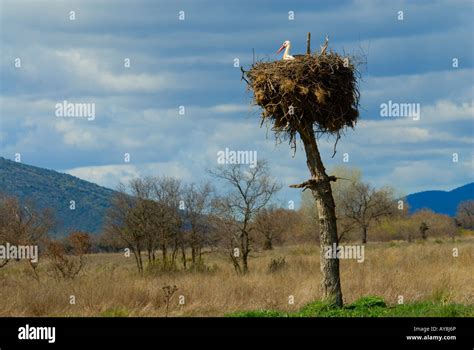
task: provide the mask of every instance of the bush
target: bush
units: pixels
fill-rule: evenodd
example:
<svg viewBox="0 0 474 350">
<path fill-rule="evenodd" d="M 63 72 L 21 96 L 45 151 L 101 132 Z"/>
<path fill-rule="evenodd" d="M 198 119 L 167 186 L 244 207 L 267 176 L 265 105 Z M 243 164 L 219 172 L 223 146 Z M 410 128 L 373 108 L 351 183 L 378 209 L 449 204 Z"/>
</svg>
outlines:
<svg viewBox="0 0 474 350">
<path fill-rule="evenodd" d="M 271 260 L 268 266 L 268 271 L 269 273 L 273 273 L 278 271 L 281 270 L 287 266 L 287 265 L 286 261 L 284 257 L 280 257 L 280 258 L 271 259 Z"/>
<path fill-rule="evenodd" d="M 417 240 L 417 239 L 447 237 L 455 237 L 457 233 L 457 228 L 453 219 L 450 216 L 434 213 L 428 210 L 421 210 L 408 217 L 404 217 L 381 220 L 381 222 L 374 227 L 372 236 L 374 240 L 382 241 L 399 240 L 405 240 L 411 242 Z M 420 232 L 420 228 L 425 226 L 428 228 L 425 232 L 425 238 Z"/>
</svg>

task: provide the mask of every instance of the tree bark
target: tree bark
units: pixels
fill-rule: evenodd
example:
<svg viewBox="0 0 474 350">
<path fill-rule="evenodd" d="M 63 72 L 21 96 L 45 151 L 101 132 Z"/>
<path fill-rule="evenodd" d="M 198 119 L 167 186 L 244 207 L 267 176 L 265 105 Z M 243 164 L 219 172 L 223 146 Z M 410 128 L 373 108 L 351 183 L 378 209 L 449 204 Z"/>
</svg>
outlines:
<svg viewBox="0 0 474 350">
<path fill-rule="evenodd" d="M 181 246 L 182 260 L 184 270 L 185 269 L 187 268 L 186 255 L 186 249 L 183 243 Z"/>
<path fill-rule="evenodd" d="M 177 237 L 174 242 L 174 244 L 171 259 L 171 267 L 173 270 L 176 266 L 176 258 L 178 253 L 179 247 L 179 243 Z"/>
<path fill-rule="evenodd" d="M 366 226 L 362 226 L 361 237 L 362 244 L 366 244 L 367 242 L 367 231 L 368 231 Z"/>
<path fill-rule="evenodd" d="M 249 239 L 248 234 L 245 230 L 242 234 L 242 238 L 241 245 L 242 250 L 241 254 L 242 258 L 242 272 L 245 274 L 249 272 L 248 265 L 249 243 Z"/>
<path fill-rule="evenodd" d="M 150 247 L 147 248 L 148 266 L 149 265 L 153 264 L 152 263 L 152 251 Z"/>
<path fill-rule="evenodd" d="M 165 243 L 163 243 L 162 246 L 162 251 L 163 267 L 166 268 L 167 266 L 167 247 Z"/>
<path fill-rule="evenodd" d="M 196 248 L 193 242 L 191 249 L 192 261 L 193 268 L 194 267 L 196 266 Z"/>
<path fill-rule="evenodd" d="M 316 202 L 318 213 L 320 228 L 320 262 L 322 277 L 322 288 L 324 299 L 340 308 L 343 304 L 341 286 L 340 282 L 339 259 L 327 259 L 325 256 L 325 247 L 331 247 L 338 244 L 337 226 L 336 221 L 335 204 L 330 183 L 330 179 L 327 175 L 319 153 L 312 125 L 312 123 L 299 132 L 304 145 L 307 159 L 307 165 L 313 179 L 318 185 L 311 185 L 311 190 Z"/>
<path fill-rule="evenodd" d="M 271 237 L 267 237 L 266 236 L 265 241 L 263 249 L 266 250 L 273 250 L 273 244 L 272 239 Z"/>
<path fill-rule="evenodd" d="M 132 248 L 132 251 L 134 255 L 137 265 L 138 270 L 141 275 L 143 272 L 143 266 L 141 254 L 141 250 L 138 244 L 137 243 L 136 247 Z"/>
</svg>

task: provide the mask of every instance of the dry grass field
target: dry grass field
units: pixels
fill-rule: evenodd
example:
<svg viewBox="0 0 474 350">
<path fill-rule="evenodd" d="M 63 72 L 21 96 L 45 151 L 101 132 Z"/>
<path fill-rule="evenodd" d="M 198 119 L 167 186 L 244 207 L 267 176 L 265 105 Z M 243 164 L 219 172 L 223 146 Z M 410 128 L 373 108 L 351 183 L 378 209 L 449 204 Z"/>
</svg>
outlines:
<svg viewBox="0 0 474 350">
<path fill-rule="evenodd" d="M 148 271 L 143 277 L 138 275 L 132 258 L 127 258 L 120 254 L 94 254 L 87 256 L 87 266 L 74 280 L 58 280 L 48 273 L 45 261 L 40 263 L 39 280 L 34 279 L 26 262 L 12 262 L 0 270 L 0 316 L 165 316 L 166 310 L 162 287 L 168 285 L 176 285 L 178 290 L 170 300 L 169 316 L 219 316 L 238 311 L 268 309 L 289 312 L 297 310 L 320 297 L 319 284 L 319 253 L 315 245 L 280 247 L 272 251 L 254 252 L 250 261 L 250 274 L 237 276 L 229 260 L 220 253 L 205 254 L 206 263 L 210 268 L 210 272 L 193 272 L 181 271 L 170 273 Z M 415 243 L 396 242 L 388 243 L 370 243 L 366 246 L 364 263 L 358 263 L 354 260 L 341 260 L 342 285 L 345 304 L 366 295 L 382 296 L 388 304 L 396 304 L 399 296 L 403 296 L 405 303 L 424 300 L 432 300 L 443 303 L 474 304 L 474 237 L 463 237 L 454 242 L 440 240 Z M 268 266 L 272 258 L 285 257 L 286 266 L 275 272 L 268 272 Z M 453 248 L 458 248 L 459 256 L 453 257 Z M 289 303 L 290 296 L 294 296 L 294 304 Z M 70 304 L 72 295 L 75 299 L 75 304 Z"/>
</svg>

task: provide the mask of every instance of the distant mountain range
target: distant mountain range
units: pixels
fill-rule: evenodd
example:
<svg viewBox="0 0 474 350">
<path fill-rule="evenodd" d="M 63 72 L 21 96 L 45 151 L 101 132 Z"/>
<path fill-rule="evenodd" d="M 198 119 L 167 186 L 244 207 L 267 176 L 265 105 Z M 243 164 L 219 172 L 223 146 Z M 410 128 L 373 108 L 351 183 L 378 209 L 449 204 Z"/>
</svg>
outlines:
<svg viewBox="0 0 474 350">
<path fill-rule="evenodd" d="M 57 234 L 63 236 L 74 230 L 79 230 L 97 234 L 101 232 L 105 214 L 110 204 L 110 200 L 115 191 L 78 178 L 67 174 L 16 162 L 0 157 L 0 192 L 17 197 L 21 200 L 32 199 L 38 207 L 43 208 L 49 207 L 53 209 L 58 223 Z M 474 182 L 450 191 L 427 191 L 411 194 L 406 197 L 412 213 L 420 209 L 426 208 L 438 213 L 454 216 L 458 205 L 462 201 L 474 199 Z M 75 200 L 75 210 L 70 209 L 70 200 Z"/>
<path fill-rule="evenodd" d="M 0 157 L 0 192 L 17 197 L 21 200 L 32 200 L 38 208 L 52 208 L 58 223 L 56 231 L 57 236 L 63 236 L 74 230 L 79 230 L 98 234 L 101 230 L 104 216 L 114 191 L 109 189 L 67 174 L 16 162 Z M 75 210 L 69 209 L 72 199 L 75 203 Z"/>
<path fill-rule="evenodd" d="M 456 216 L 457 206 L 462 202 L 468 200 L 474 200 L 474 183 L 470 183 L 449 191 L 425 191 L 411 194 L 406 197 L 409 206 L 410 214 L 418 210 L 427 208 L 437 213 L 446 214 L 452 216 Z"/>
</svg>

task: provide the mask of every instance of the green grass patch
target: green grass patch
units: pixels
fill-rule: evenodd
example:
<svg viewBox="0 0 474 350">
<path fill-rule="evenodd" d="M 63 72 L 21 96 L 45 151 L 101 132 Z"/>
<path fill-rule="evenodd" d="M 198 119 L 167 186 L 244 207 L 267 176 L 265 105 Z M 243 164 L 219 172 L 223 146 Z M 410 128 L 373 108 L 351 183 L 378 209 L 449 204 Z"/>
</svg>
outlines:
<svg viewBox="0 0 474 350">
<path fill-rule="evenodd" d="M 253 311 L 246 311 L 238 312 L 226 315 L 229 317 L 285 317 L 288 315 L 282 312 L 269 310 L 255 310 Z"/>
<path fill-rule="evenodd" d="M 126 308 L 117 307 L 113 307 L 115 308 L 110 308 L 104 311 L 100 314 L 100 316 L 105 317 L 127 317 L 131 314 L 130 313 Z"/>
<path fill-rule="evenodd" d="M 448 304 L 432 301 L 424 301 L 401 305 L 387 306 L 383 298 L 376 296 L 365 296 L 352 303 L 341 308 L 337 308 L 322 301 L 316 301 L 308 304 L 298 311 L 288 313 L 270 310 L 263 310 L 245 311 L 228 314 L 229 317 L 470 317 L 474 316 L 474 305 Z"/>
</svg>

